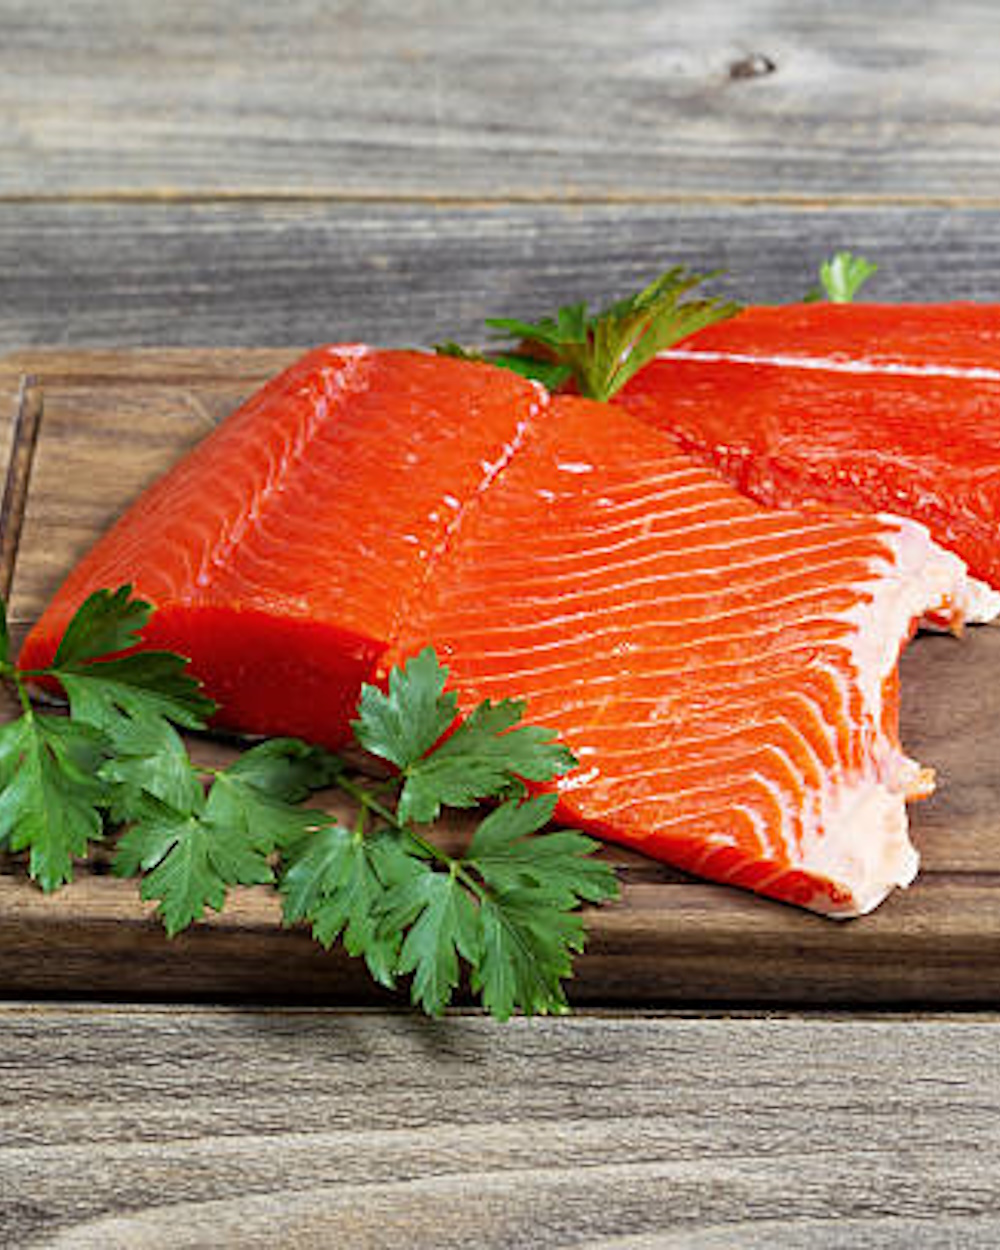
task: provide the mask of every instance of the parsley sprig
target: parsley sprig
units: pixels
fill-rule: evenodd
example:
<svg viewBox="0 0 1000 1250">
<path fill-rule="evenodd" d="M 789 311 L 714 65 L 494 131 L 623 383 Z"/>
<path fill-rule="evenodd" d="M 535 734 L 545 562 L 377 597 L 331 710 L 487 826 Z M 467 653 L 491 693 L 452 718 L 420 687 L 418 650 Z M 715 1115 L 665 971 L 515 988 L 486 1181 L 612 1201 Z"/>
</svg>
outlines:
<svg viewBox="0 0 1000 1250">
<path fill-rule="evenodd" d="M 591 315 L 583 302 L 560 308 L 555 318 L 545 317 L 534 323 L 513 319 L 488 319 L 485 324 L 503 339 L 515 340 L 515 349 L 484 355 L 471 354 L 452 342 L 437 345 L 438 353 L 483 360 L 511 369 L 555 389 L 572 379 L 581 395 L 606 402 L 659 353 L 701 329 L 739 314 L 742 305 L 715 297 L 686 298 L 690 292 L 719 273 L 700 274 L 675 266 L 637 293 Z"/>
<path fill-rule="evenodd" d="M 361 780 L 338 756 L 294 738 L 271 739 L 249 749 L 227 768 L 205 768 L 193 762 L 178 729 L 203 730 L 214 709 L 182 658 L 172 653 L 134 650 L 153 611 L 126 586 L 90 596 L 68 625 L 50 667 L 20 671 L 10 658 L 5 613 L 0 602 L 0 676 L 15 688 L 23 715 L 0 728 L 0 849 L 28 853 L 30 875 L 48 892 L 72 880 L 74 860 L 85 856 L 91 843 L 118 833 L 112 868 L 119 877 L 141 877 L 140 896 L 154 902 L 169 936 L 223 907 L 233 885 L 269 885 L 280 890 L 285 924 L 306 923 L 325 948 L 340 940 L 350 955 L 363 957 L 375 981 L 390 988 L 409 976 L 412 1001 L 430 1014 L 441 1014 L 464 978 L 494 1016 L 565 1011 L 565 980 L 586 938 L 580 904 L 603 902 L 618 891 L 612 869 L 592 856 L 598 844 L 574 831 L 546 830 L 556 805 L 553 794 L 529 795 L 526 782 L 549 782 L 576 764 L 550 730 L 521 724 L 524 708 L 518 701 L 484 702 L 461 719 L 443 667 L 430 647 L 390 673 L 387 691 L 364 685 L 354 729 L 358 743 L 395 770 L 383 781 Z M 430 826 L 444 808 L 473 808 L 486 800 L 494 802 L 460 855 L 437 846 Z M 354 801 L 356 816 L 345 822 L 303 802 L 315 791 L 335 786 Z M 69 713 L 40 709 L 31 697 L 32 682 L 61 686 Z"/>
<path fill-rule="evenodd" d="M 826 299 L 834 303 L 851 303 L 862 287 L 877 271 L 878 265 L 848 251 L 841 251 L 821 264 L 819 272 L 820 285 L 809 291 L 805 297 L 805 302 L 817 302 Z"/>
<path fill-rule="evenodd" d="M 505 339 L 513 339 L 521 344 L 518 351 L 499 356 L 494 362 L 511 367 L 548 385 L 573 379 L 580 394 L 598 400 L 608 400 L 657 354 L 688 336 L 737 314 L 741 305 L 712 296 L 687 300 L 690 291 L 720 274 L 698 274 L 677 265 L 637 292 L 591 315 L 583 303 L 563 306 L 556 315 L 532 322 L 496 316 L 485 324 Z"/>
<path fill-rule="evenodd" d="M 173 725 L 201 729 L 214 706 L 201 693 L 182 658 L 162 651 L 119 655 L 135 645 L 152 609 L 124 587 L 91 595 L 69 623 L 50 667 L 23 673 L 11 661 L 5 608 L 0 601 L 0 677 L 14 685 L 22 710 L 21 717 L 0 727 L 0 848 L 29 852 L 29 874 L 48 892 L 72 879 L 73 858 L 87 855 L 89 844 L 105 836 L 105 813 L 120 812 L 125 819 L 140 795 L 158 795 L 171 802 L 189 782 L 188 771 L 176 762 L 187 754 Z M 70 704 L 69 717 L 39 710 L 29 697 L 29 681 L 59 682 Z"/>
</svg>

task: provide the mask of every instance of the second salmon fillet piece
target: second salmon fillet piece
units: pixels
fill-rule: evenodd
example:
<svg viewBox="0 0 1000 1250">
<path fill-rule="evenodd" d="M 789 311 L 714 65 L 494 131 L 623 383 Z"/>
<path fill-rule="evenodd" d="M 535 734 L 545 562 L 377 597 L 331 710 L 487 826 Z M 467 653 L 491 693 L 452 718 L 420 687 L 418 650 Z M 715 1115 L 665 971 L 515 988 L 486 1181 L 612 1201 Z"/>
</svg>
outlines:
<svg viewBox="0 0 1000 1250">
<path fill-rule="evenodd" d="M 699 333 L 640 372 L 614 401 L 677 438 L 687 450 L 713 465 L 743 492 L 771 506 L 830 505 L 903 514 L 926 524 L 934 539 L 963 558 L 975 578 L 1000 591 L 1000 307 L 963 304 L 900 306 L 815 304 L 749 309 L 737 317 Z M 982 593 L 975 619 L 991 619 L 1000 609 L 1000 597 Z"/>
<path fill-rule="evenodd" d="M 913 876 L 918 861 L 907 834 L 905 799 L 929 793 L 930 775 L 904 756 L 897 738 L 896 663 L 916 619 L 927 610 L 959 614 L 967 592 L 964 564 L 932 543 L 922 526 L 895 518 L 770 511 L 750 501 L 684 454 L 671 439 L 614 407 L 547 394 L 511 375 L 480 365 L 403 353 L 331 348 L 313 354 L 254 398 L 142 498 L 72 574 L 24 646 L 23 667 L 46 662 L 71 611 L 91 590 L 130 581 L 158 608 L 151 642 L 190 654 L 225 723 L 237 729 L 293 733 L 337 745 L 361 686 L 431 642 L 445 661 L 465 710 L 485 696 L 525 698 L 528 719 L 553 727 L 581 761 L 559 785 L 559 818 L 701 875 L 835 915 L 864 913 Z"/>
</svg>

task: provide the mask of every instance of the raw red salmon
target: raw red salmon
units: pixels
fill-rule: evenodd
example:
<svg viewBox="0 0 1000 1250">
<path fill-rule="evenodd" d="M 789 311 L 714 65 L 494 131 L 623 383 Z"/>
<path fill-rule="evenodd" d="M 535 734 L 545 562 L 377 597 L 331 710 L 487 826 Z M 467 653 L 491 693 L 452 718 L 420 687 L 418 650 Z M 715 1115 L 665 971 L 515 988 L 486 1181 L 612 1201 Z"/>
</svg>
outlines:
<svg viewBox="0 0 1000 1250">
<path fill-rule="evenodd" d="M 929 776 L 901 753 L 897 736 L 896 661 L 915 619 L 926 608 L 953 602 L 962 592 L 961 562 L 936 548 L 923 528 L 903 520 L 768 511 L 739 496 L 656 433 L 587 400 L 560 399 L 533 425 L 517 456 L 462 520 L 461 530 L 383 664 L 400 660 L 430 638 L 447 661 L 466 707 L 485 697 L 524 696 L 531 719 L 557 729 L 582 763 L 560 786 L 558 817 L 693 872 L 836 915 L 864 913 L 914 874 L 917 860 L 907 836 L 904 799 L 928 792 Z"/>
<path fill-rule="evenodd" d="M 702 332 L 653 363 L 630 382 L 614 402 L 677 437 L 685 448 L 716 466 L 737 488 L 770 505 L 830 504 L 902 514 L 925 523 L 937 541 L 962 556 L 974 576 L 1000 589 L 1000 308 L 974 305 L 892 306 L 818 304 L 754 309 Z M 979 615 L 989 618 L 1000 605 L 994 597 L 984 596 Z"/>
<path fill-rule="evenodd" d="M 891 305 L 818 303 L 749 307 L 738 316 L 710 326 L 685 341 L 684 348 L 704 352 L 715 351 L 759 357 L 792 357 L 905 368 L 955 370 L 964 373 L 981 369 L 985 377 L 1000 381 L 1000 305 L 966 303 Z"/>
<path fill-rule="evenodd" d="M 40 667 L 49 661 L 70 615 L 91 591 L 128 582 L 157 608 L 146 639 L 189 656 L 228 725 L 256 733 L 289 733 L 337 747 L 348 738 L 360 683 L 370 677 L 401 613 L 423 584 L 427 559 L 446 542 L 462 505 L 503 465 L 519 430 L 540 401 L 537 389 L 515 376 L 457 361 L 446 367 L 427 355 L 336 346 L 313 351 L 255 395 L 145 494 L 74 569 L 22 649 L 21 667 Z"/>
<path fill-rule="evenodd" d="M 955 611 L 965 595 L 964 565 L 931 542 L 922 526 L 892 518 L 770 511 L 748 500 L 654 429 L 617 408 L 572 398 L 552 400 L 529 383 L 479 364 L 355 348 L 330 348 L 312 354 L 254 399 L 144 496 L 74 572 L 27 642 L 22 664 L 45 662 L 72 608 L 95 587 L 131 581 L 159 607 L 151 642 L 189 653 L 229 725 L 339 743 L 361 682 L 432 642 L 449 665 L 464 708 L 485 697 L 526 697 L 528 719 L 555 727 L 582 762 L 560 785 L 559 817 L 702 875 L 840 916 L 866 911 L 917 869 L 906 831 L 905 798 L 928 792 L 929 776 L 901 752 L 896 731 L 896 661 L 917 617 L 927 608 Z"/>
</svg>

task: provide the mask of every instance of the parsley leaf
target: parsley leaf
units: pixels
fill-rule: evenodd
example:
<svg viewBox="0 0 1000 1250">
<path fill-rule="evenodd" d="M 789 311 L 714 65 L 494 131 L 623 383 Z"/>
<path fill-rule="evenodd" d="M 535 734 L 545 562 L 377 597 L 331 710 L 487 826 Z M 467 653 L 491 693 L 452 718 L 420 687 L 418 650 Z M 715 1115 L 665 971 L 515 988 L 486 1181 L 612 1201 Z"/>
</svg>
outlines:
<svg viewBox="0 0 1000 1250">
<path fill-rule="evenodd" d="M 878 270 L 877 264 L 846 251 L 840 251 L 828 260 L 823 262 L 820 268 L 820 286 L 813 289 L 806 295 L 805 302 L 816 302 L 826 297 L 831 303 L 851 303 L 861 288 Z"/>
<path fill-rule="evenodd" d="M 356 739 L 364 749 L 404 769 L 432 748 L 454 721 L 457 710 L 457 696 L 453 693 L 443 694 L 448 671 L 439 665 L 433 647 L 427 647 L 415 657 L 390 672 L 387 694 L 369 684 L 362 685 L 358 719 L 352 723 Z"/>
<path fill-rule="evenodd" d="M 286 925 L 302 920 L 310 922 L 314 937 L 328 950 L 340 936 L 349 955 L 363 956 L 375 980 L 388 988 L 394 988 L 399 935 L 380 931 L 379 920 L 389 881 L 400 881 L 408 875 L 408 856 L 397 835 L 387 832 L 366 836 L 360 828 L 352 831 L 333 821 L 286 846 L 286 861 L 280 884 L 283 900 L 283 914 Z"/>
<path fill-rule="evenodd" d="M 139 891 L 143 900 L 159 899 L 158 912 L 170 937 L 204 916 L 206 906 L 221 912 L 230 885 L 268 884 L 275 879 L 267 860 L 268 838 L 256 842 L 247 838 L 244 830 L 164 809 L 163 813 L 137 822 L 121 840 L 114 870 L 119 875 L 135 875 L 139 868 L 146 871 Z"/>
<path fill-rule="evenodd" d="M 214 705 L 200 694 L 198 684 L 186 671 L 187 659 L 167 652 L 144 652 L 106 661 L 55 666 L 48 673 L 57 678 L 65 691 L 74 717 L 92 724 L 108 733 L 119 747 L 127 749 L 131 731 L 171 721 L 187 729 L 204 729 L 206 717 L 214 710 Z"/>
<path fill-rule="evenodd" d="M 239 831 L 248 846 L 266 856 L 271 854 L 278 846 L 295 840 L 304 833 L 316 828 L 325 820 L 324 813 L 290 803 L 248 781 L 238 773 L 238 764 L 217 774 L 209 792 L 204 810 L 204 822 L 219 829 Z"/>
<path fill-rule="evenodd" d="M 131 586 L 126 584 L 113 591 L 101 589 L 90 595 L 75 613 L 64 632 L 53 662 L 53 668 L 67 667 L 129 649 L 141 640 L 141 630 L 148 623 L 153 611 L 152 604 L 132 595 Z"/>
<path fill-rule="evenodd" d="M 197 809 L 203 796 L 202 776 L 192 762 L 183 741 L 170 724 L 164 722 L 147 726 L 136 726 L 127 735 L 124 742 L 118 739 L 118 750 L 100 766 L 99 775 L 109 788 L 111 818 L 118 822 L 127 822 L 144 811 L 144 801 L 149 795 L 180 812 L 190 812 Z"/>
<path fill-rule="evenodd" d="M 399 802 L 399 819 L 422 823 L 436 820 L 442 806 L 469 808 L 486 798 L 502 794 L 516 780 L 545 781 L 569 771 L 577 762 L 569 750 L 557 742 L 554 731 L 532 726 L 514 728 L 523 716 L 524 703 L 508 699 L 495 704 L 488 700 L 477 707 L 434 752 L 413 762 L 405 770 L 405 781 Z"/>
<path fill-rule="evenodd" d="M 550 390 L 556 390 L 572 378 L 572 371 L 568 366 L 530 354 L 495 352 L 484 354 L 467 349 L 452 341 L 434 344 L 434 350 L 438 355 L 481 363 L 489 363 L 516 373 L 526 378 L 539 382 Z"/>
<path fill-rule="evenodd" d="M 577 832 L 562 830 L 531 837 L 551 821 L 556 801 L 555 795 L 544 795 L 521 802 L 509 801 L 496 808 L 478 825 L 463 862 L 473 866 L 492 889 L 506 895 L 518 892 L 532 892 L 536 898 L 543 896 L 555 907 L 574 908 L 582 901 L 599 902 L 614 895 L 617 889 L 614 873 L 606 863 L 591 857 L 599 843 Z"/>
<path fill-rule="evenodd" d="M 685 299 L 691 290 L 719 274 L 698 275 L 681 267 L 674 267 L 636 294 L 616 302 L 592 316 L 583 302 L 560 308 L 555 318 L 543 318 L 534 323 L 513 319 L 489 319 L 485 324 L 505 338 L 517 340 L 521 348 L 494 361 L 509 368 L 515 359 L 521 367 L 516 370 L 535 377 L 533 363 L 540 356 L 549 370 L 554 366 L 573 378 L 580 394 L 603 402 L 609 399 L 660 352 L 701 329 L 736 315 L 742 309 L 738 304 L 717 298 Z"/>
<path fill-rule="evenodd" d="M 474 966 L 478 965 L 482 943 L 479 905 L 455 871 L 440 871 L 419 862 L 411 874 L 388 893 L 381 922 L 383 928 L 393 931 L 407 929 L 396 968 L 399 974 L 413 974 L 411 1000 L 431 1015 L 441 1015 L 460 981 L 460 958 Z"/>
<path fill-rule="evenodd" d="M 89 596 L 70 619 L 50 667 L 23 677 L 43 676 L 56 679 L 65 690 L 73 719 L 93 725 L 106 734 L 116 749 L 136 755 L 134 739 L 162 732 L 170 722 L 188 729 L 202 729 L 216 706 L 200 692 L 200 683 L 187 672 L 188 661 L 179 655 L 159 650 L 120 655 L 141 643 L 141 633 L 154 611 L 149 603 L 132 595 L 130 586 L 124 585 L 114 591 L 99 590 Z"/>
<path fill-rule="evenodd" d="M 580 914 L 556 911 L 548 915 L 528 895 L 514 894 L 485 899 L 481 908 L 483 953 L 472 979 L 473 989 L 481 994 L 484 1007 L 496 1018 L 506 1021 L 517 1009 L 526 1014 L 564 1014 L 569 1008 L 560 980 L 571 974 L 573 953 L 581 952 L 584 944 L 584 924 Z"/>
<path fill-rule="evenodd" d="M 468 349 L 452 340 L 432 344 L 433 351 L 440 356 L 479 363 L 487 362 L 487 357 L 481 353 Z"/>
<path fill-rule="evenodd" d="M 90 726 L 76 724 L 62 717 L 30 711 L 17 720 L 0 727 L 0 843 L 13 851 L 30 849 L 29 873 L 47 893 L 56 889 L 72 878 L 72 860 L 86 855 L 88 843 L 101 838 L 103 823 L 100 807 L 105 797 L 101 784 L 93 777 L 93 767 L 101 755 L 103 740 Z"/>
<path fill-rule="evenodd" d="M 490 362 L 496 366 L 516 373 L 526 378 L 540 383 L 548 390 L 554 391 L 565 385 L 574 376 L 570 366 L 528 355 L 521 355 L 514 353 L 499 352 L 491 355 Z"/>
<path fill-rule="evenodd" d="M 303 798 L 313 784 L 324 784 L 332 769 L 326 753 L 294 739 L 270 740 L 249 751 L 227 769 L 217 771 L 207 797 L 201 789 L 181 795 L 176 807 L 152 797 L 137 807 L 138 817 L 119 841 L 113 868 L 117 875 L 132 876 L 145 871 L 140 896 L 160 900 L 159 912 L 171 936 L 202 917 L 206 907 L 221 911 L 230 885 L 270 884 L 276 880 L 269 859 L 279 844 L 292 843 L 322 825 L 325 815 L 287 800 Z M 120 776 L 118 764 L 111 777 Z"/>
<path fill-rule="evenodd" d="M 456 719 L 457 700 L 454 693 L 444 691 L 449 670 L 440 664 L 431 646 L 390 674 L 388 695 L 370 684 L 362 687 L 358 720 L 353 723 L 357 740 L 365 749 L 397 765 L 404 777 L 397 816 L 401 823 L 435 821 L 443 806 L 467 808 L 486 798 L 500 796 L 520 780 L 546 781 L 566 772 L 577 763 L 570 751 L 556 742 L 555 732 L 541 727 L 516 727 L 524 712 L 524 704 L 516 700 L 484 701 L 443 738 Z"/>
<path fill-rule="evenodd" d="M 485 1007 L 498 1018 L 507 1019 L 516 1008 L 528 1014 L 566 1011 L 566 999 L 560 981 L 571 973 L 571 955 L 583 949 L 584 927 L 578 908 L 581 902 L 602 902 L 617 895 L 617 883 L 611 867 L 591 857 L 598 844 L 578 833 L 563 830 L 532 837 L 550 821 L 555 804 L 555 796 L 547 795 L 521 802 L 508 801 L 482 820 L 462 863 L 479 874 L 489 891 L 481 906 L 482 956 L 473 973 L 473 988 L 481 991 Z"/>
<path fill-rule="evenodd" d="M 159 900 L 158 912 L 170 937 L 202 917 L 207 906 L 219 912 L 224 904 L 229 886 L 236 884 L 264 884 L 274 880 L 268 857 L 274 845 L 273 833 L 257 831 L 257 836 L 248 836 L 247 826 L 240 818 L 228 824 L 211 818 L 205 809 L 182 812 L 149 799 L 145 812 L 119 840 L 112 870 L 119 876 L 134 876 L 145 872 L 140 889 L 141 898 Z"/>
<path fill-rule="evenodd" d="M 333 784 L 342 773 L 345 766 L 341 760 L 322 748 L 291 738 L 276 738 L 266 740 L 242 754 L 240 758 L 226 770 L 225 776 L 230 782 L 234 780 L 288 803 L 299 803 L 311 792 Z"/>
</svg>

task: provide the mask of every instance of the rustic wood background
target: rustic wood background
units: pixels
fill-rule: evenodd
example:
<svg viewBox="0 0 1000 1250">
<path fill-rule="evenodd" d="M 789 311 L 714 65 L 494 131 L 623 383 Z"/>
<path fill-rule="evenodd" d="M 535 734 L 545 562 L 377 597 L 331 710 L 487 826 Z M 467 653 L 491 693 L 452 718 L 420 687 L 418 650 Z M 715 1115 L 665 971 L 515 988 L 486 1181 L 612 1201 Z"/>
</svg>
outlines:
<svg viewBox="0 0 1000 1250">
<path fill-rule="evenodd" d="M 556 300 L 618 296 L 671 261 L 730 269 L 726 285 L 750 299 L 793 299 L 811 283 L 816 262 L 834 247 L 849 246 L 882 262 L 871 293 L 889 299 L 1000 298 L 999 8 L 985 0 L 698 3 L 438 0 L 196 3 L 179 0 L 0 0 L 0 353 L 40 346 L 284 346 L 344 337 L 399 344 L 478 336 L 484 315 L 548 310 Z M 818 1016 L 621 1014 L 499 1026 L 472 1016 L 429 1025 L 406 1014 L 44 1004 L 0 1004 L 0 1243 L 13 1246 L 677 1246 L 996 1246 L 999 1017 L 990 1015 Z"/>
</svg>

